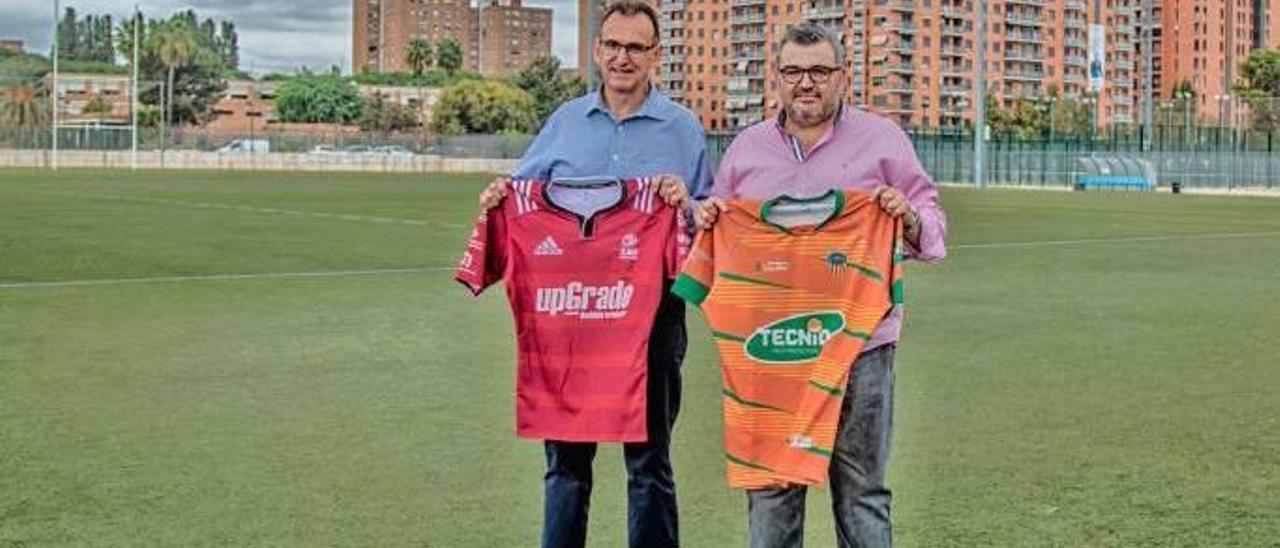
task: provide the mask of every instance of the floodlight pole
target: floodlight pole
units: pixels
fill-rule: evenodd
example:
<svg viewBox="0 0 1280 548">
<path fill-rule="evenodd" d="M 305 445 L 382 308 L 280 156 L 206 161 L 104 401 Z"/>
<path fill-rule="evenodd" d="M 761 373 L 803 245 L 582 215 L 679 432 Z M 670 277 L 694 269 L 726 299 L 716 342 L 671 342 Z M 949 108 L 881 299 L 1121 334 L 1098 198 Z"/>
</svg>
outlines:
<svg viewBox="0 0 1280 548">
<path fill-rule="evenodd" d="M 579 59 L 579 64 L 585 66 L 585 71 L 588 91 L 590 92 L 600 85 L 599 79 L 594 66 L 591 63 L 591 54 L 594 50 L 597 37 L 597 20 L 596 20 L 598 0 L 589 0 L 586 4 L 586 13 L 580 13 L 578 17 L 585 17 L 587 21 L 588 44 L 587 45 L 587 59 Z"/>
<path fill-rule="evenodd" d="M 131 155 L 131 169 L 137 171 L 138 135 L 138 111 L 139 103 L 138 99 L 139 47 L 139 27 L 142 19 L 139 6 L 135 5 L 135 11 L 133 27 L 133 48 L 132 57 L 133 61 L 131 103 L 131 118 L 132 132 Z"/>
<path fill-rule="evenodd" d="M 56 171 L 58 167 L 58 127 L 59 123 L 58 100 L 59 89 L 58 72 L 59 44 L 58 34 L 60 7 L 60 0 L 54 0 L 54 6 L 52 54 L 52 62 L 53 66 L 51 98 L 52 114 L 51 140 L 52 146 L 51 153 L 51 169 Z"/>
<path fill-rule="evenodd" d="M 974 152 L 975 156 L 974 173 L 974 180 L 975 188 L 981 190 L 985 185 L 985 145 L 986 123 L 985 94 L 987 29 L 986 16 L 987 0 L 976 0 L 975 5 L 978 12 L 977 17 L 977 50 L 976 55 L 977 71 L 974 85 L 975 95 L 975 137 Z"/>
<path fill-rule="evenodd" d="M 1153 75 L 1154 65 L 1153 36 L 1153 27 L 1155 23 L 1153 0 L 1143 0 L 1142 11 L 1142 46 L 1144 54 L 1143 65 L 1144 63 L 1142 118 L 1143 150 L 1150 151 L 1152 147 L 1154 115 L 1153 110 L 1154 106 L 1153 99 L 1154 92 L 1153 87 L 1154 79 Z"/>
</svg>

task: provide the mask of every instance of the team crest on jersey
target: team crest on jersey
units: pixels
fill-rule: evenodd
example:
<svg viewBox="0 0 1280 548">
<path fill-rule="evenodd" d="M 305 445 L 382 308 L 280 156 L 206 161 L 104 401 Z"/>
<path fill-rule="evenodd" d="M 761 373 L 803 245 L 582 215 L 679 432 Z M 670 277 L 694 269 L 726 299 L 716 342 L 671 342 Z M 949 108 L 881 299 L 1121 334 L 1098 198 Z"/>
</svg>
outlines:
<svg viewBox="0 0 1280 548">
<path fill-rule="evenodd" d="M 639 238 L 633 233 L 627 233 L 622 237 L 620 246 L 619 259 L 633 261 L 639 259 Z"/>
<path fill-rule="evenodd" d="M 826 262 L 828 267 L 833 273 L 840 274 L 844 272 L 849 266 L 849 260 L 847 255 L 839 251 L 832 251 L 827 255 Z"/>
</svg>

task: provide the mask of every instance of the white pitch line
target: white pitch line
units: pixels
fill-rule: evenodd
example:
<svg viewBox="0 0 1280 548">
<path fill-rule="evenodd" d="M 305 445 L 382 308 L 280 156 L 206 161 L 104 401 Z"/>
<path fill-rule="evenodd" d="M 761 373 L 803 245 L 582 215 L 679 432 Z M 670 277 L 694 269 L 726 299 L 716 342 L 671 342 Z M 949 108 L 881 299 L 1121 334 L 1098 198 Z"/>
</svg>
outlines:
<svg viewBox="0 0 1280 548">
<path fill-rule="evenodd" d="M 1280 236 L 1280 231 L 1270 231 L 1266 232 L 1226 233 L 1174 235 L 1160 236 L 1132 237 L 1101 238 L 1066 240 L 1048 240 L 1024 242 L 1003 242 L 979 244 L 965 244 L 949 245 L 947 249 L 973 249 L 1058 246 L 1079 245 L 1101 243 L 1158 242 L 1190 240 Z"/>
<path fill-rule="evenodd" d="M 466 229 L 470 225 L 421 220 L 386 217 L 381 216 L 373 217 L 325 212 L 317 212 L 211 202 L 194 202 L 171 199 L 138 197 L 99 193 L 91 193 L 70 191 L 43 190 L 38 193 L 88 198 L 96 198 L 130 202 L 148 203 L 205 209 L 219 209 L 278 215 L 303 216 L 318 218 L 385 224 L 400 224 L 414 226 L 437 226 L 447 228 Z"/>
<path fill-rule="evenodd" d="M 69 280 L 61 281 L 0 283 L 0 290 L 63 287 L 107 286 L 122 285 L 199 282 L 261 280 L 303 278 L 322 278 L 441 272 L 455 270 L 455 266 L 426 266 L 415 268 L 273 273 L 226 274 L 185 276 L 133 278 Z M 1280 231 L 1264 232 L 1202 234 L 1196 235 L 1104 238 L 1067 240 L 1051 240 L 1024 242 L 1008 242 L 977 244 L 960 244 L 948 246 L 948 249 L 977 249 L 1080 245 L 1103 243 L 1159 242 L 1186 240 L 1280 236 Z"/>
<path fill-rule="evenodd" d="M 103 286 L 174 283 L 261 280 L 305 278 L 324 278 L 424 273 L 448 270 L 452 271 L 456 267 L 434 266 L 414 268 L 355 270 L 271 273 L 227 274 L 135 278 L 69 280 L 61 281 L 0 283 L 0 289 L 24 289 L 66 287 Z"/>
</svg>

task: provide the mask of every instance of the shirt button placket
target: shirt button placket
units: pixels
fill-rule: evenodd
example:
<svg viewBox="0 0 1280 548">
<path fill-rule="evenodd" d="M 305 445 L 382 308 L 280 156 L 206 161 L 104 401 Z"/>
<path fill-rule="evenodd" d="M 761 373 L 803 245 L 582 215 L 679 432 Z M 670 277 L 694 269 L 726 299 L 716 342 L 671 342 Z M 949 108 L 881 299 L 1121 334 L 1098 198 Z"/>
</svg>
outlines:
<svg viewBox="0 0 1280 548">
<path fill-rule="evenodd" d="M 618 152 L 624 131 L 622 124 L 617 124 L 615 131 L 615 136 L 611 148 L 611 173 L 619 173 L 619 156 Z"/>
</svg>

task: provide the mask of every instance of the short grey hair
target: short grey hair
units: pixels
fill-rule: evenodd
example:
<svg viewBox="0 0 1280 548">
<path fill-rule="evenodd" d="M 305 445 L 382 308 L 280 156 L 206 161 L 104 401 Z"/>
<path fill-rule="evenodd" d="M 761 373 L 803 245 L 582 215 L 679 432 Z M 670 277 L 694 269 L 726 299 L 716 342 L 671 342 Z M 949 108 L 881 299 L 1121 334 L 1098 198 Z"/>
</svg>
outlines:
<svg viewBox="0 0 1280 548">
<path fill-rule="evenodd" d="M 823 27 L 813 23 L 805 22 L 789 28 L 778 46 L 777 52 L 780 53 L 787 44 L 792 43 L 802 46 L 814 45 L 825 41 L 831 46 L 835 54 L 835 63 L 843 68 L 845 60 L 845 49 L 837 36 Z"/>
</svg>

